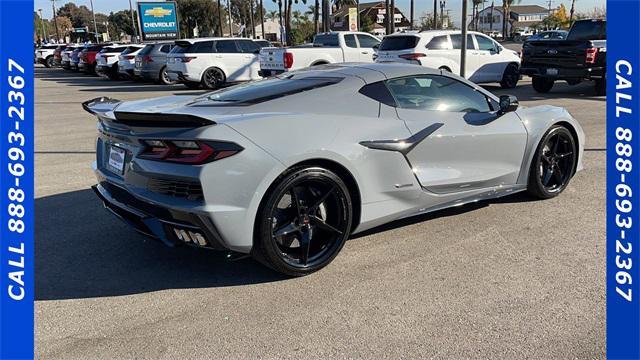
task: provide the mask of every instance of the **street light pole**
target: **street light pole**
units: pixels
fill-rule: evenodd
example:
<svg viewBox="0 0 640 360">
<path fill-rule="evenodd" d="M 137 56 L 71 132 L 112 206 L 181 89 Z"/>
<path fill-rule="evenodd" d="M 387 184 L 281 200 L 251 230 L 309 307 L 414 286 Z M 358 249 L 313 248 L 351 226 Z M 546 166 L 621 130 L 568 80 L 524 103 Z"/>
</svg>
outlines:
<svg viewBox="0 0 640 360">
<path fill-rule="evenodd" d="M 437 0 L 434 0 L 433 3 L 433 27 L 434 29 L 438 29 L 437 22 Z"/>
<path fill-rule="evenodd" d="M 96 40 L 97 43 L 98 41 L 98 37 L 97 26 L 94 9 L 93 6 L 93 0 L 90 0 L 90 3 L 91 9 L 94 25 L 94 33 Z"/>
<path fill-rule="evenodd" d="M 134 13 L 132 5 L 131 0 L 129 0 L 130 12 L 131 19 L 132 23 L 132 37 L 135 42 L 138 42 L 136 38 L 137 38 L 137 33 L 135 24 L 136 22 L 134 17 Z"/>
<path fill-rule="evenodd" d="M 467 40 L 467 4 L 468 0 L 462 0 L 462 25 L 461 23 L 462 30 L 461 47 L 460 70 L 460 76 L 465 77 L 466 58 Z"/>
<path fill-rule="evenodd" d="M 56 31 L 57 40 L 60 41 L 60 37 L 58 28 L 57 24 L 56 15 L 55 4 L 55 0 L 50 0 L 52 1 L 52 5 L 53 13 L 54 24 Z"/>
<path fill-rule="evenodd" d="M 440 0 L 440 16 L 441 22 L 440 20 L 441 26 L 441 28 L 444 28 L 444 9 L 446 5 L 446 3 L 444 0 Z"/>
<path fill-rule="evenodd" d="M 390 5 L 391 10 L 390 17 L 390 28 L 391 34 L 395 33 L 395 0 L 391 0 Z"/>
</svg>

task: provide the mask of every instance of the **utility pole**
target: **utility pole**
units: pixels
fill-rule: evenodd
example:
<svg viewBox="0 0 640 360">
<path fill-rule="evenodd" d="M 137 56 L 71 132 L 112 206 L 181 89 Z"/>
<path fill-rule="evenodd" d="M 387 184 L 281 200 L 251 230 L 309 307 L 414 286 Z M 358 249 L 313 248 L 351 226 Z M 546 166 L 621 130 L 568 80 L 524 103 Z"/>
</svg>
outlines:
<svg viewBox="0 0 640 360">
<path fill-rule="evenodd" d="M 440 3 L 440 14 L 441 22 L 440 20 L 441 26 L 441 28 L 444 29 L 444 9 L 446 5 L 446 1 L 445 0 L 441 0 Z"/>
<path fill-rule="evenodd" d="M 414 28 L 414 0 L 411 0 L 410 5 L 410 30 L 413 30 Z"/>
<path fill-rule="evenodd" d="M 395 33 L 395 0 L 391 0 L 390 5 L 391 9 L 390 18 L 390 28 L 391 34 Z"/>
<path fill-rule="evenodd" d="M 465 77 L 466 58 L 467 42 L 467 4 L 468 0 L 462 0 L 462 15 L 461 13 L 462 23 L 461 25 L 462 29 L 461 47 L 460 70 L 460 76 Z"/>
<path fill-rule="evenodd" d="M 131 0 L 129 0 L 130 12 L 131 19 L 132 23 L 132 38 L 133 42 L 138 42 L 136 38 L 137 38 L 137 33 L 135 23 L 134 13 L 132 5 Z"/>
<path fill-rule="evenodd" d="M 254 39 L 256 38 L 255 34 L 254 11 L 254 0 L 250 0 L 249 4 L 250 8 L 250 15 L 251 33 L 252 39 Z"/>
<path fill-rule="evenodd" d="M 490 32 L 492 32 L 493 24 L 494 16 L 493 18 L 494 11 L 493 13 L 494 7 L 494 0 L 492 0 L 490 16 L 491 16 L 490 25 Z"/>
<path fill-rule="evenodd" d="M 434 29 L 436 29 L 438 28 L 437 23 L 437 0 L 434 0 L 433 3 L 433 25 Z"/>
<path fill-rule="evenodd" d="M 231 9 L 231 5 L 230 0 L 227 0 L 228 12 L 228 16 L 229 32 L 229 36 L 231 37 L 235 36 L 233 35 L 232 26 L 232 22 Z"/>
<path fill-rule="evenodd" d="M 98 41 L 98 37 L 97 26 L 94 9 L 93 4 L 93 0 L 90 0 L 90 3 L 91 9 L 94 25 L 94 33 L 96 40 L 97 43 Z"/>
<path fill-rule="evenodd" d="M 260 10 L 261 29 L 262 40 L 263 39 L 265 39 L 264 17 L 264 13 L 263 0 L 259 0 Z M 316 21 L 316 25 L 317 27 L 317 23 Z"/>
<path fill-rule="evenodd" d="M 385 27 L 385 31 L 386 35 L 392 34 L 391 33 L 391 22 L 390 17 L 391 11 L 390 0 L 385 0 L 385 22 L 386 20 Z"/>
<path fill-rule="evenodd" d="M 55 0 L 50 0 L 52 1 L 52 5 L 53 13 L 54 24 L 56 31 L 57 40 L 58 42 L 60 41 L 60 37 L 58 27 L 57 25 L 55 4 Z"/>
</svg>

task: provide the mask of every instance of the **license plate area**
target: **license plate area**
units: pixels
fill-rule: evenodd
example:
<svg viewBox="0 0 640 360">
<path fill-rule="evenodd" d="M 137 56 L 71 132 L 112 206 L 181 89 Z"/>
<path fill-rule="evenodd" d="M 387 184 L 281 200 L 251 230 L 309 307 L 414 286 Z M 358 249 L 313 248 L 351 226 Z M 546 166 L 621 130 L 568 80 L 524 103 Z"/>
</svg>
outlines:
<svg viewBox="0 0 640 360">
<path fill-rule="evenodd" d="M 558 75 L 559 72 L 557 68 L 547 68 L 546 70 L 546 74 L 549 75 L 555 76 Z"/>
<path fill-rule="evenodd" d="M 115 145 L 109 144 L 107 147 L 107 152 L 108 156 L 106 164 L 107 168 L 111 171 L 117 174 L 122 175 L 124 174 L 124 171 L 126 159 L 126 150 Z"/>
</svg>

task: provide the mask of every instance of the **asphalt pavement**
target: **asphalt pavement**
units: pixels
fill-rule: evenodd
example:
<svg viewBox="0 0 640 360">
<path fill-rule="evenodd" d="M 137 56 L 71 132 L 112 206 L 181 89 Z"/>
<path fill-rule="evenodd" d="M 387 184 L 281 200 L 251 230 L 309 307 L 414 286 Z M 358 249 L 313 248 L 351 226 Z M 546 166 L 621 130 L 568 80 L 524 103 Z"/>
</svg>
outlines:
<svg viewBox="0 0 640 360">
<path fill-rule="evenodd" d="M 96 181 L 91 169 L 96 131 L 95 119 L 81 109 L 81 102 L 101 95 L 128 100 L 175 94 L 203 93 L 176 86 L 169 87 L 103 79 L 36 67 L 36 160 L 36 357 L 43 359 L 172 359 L 317 358 L 586 359 L 605 358 L 605 97 L 595 97 L 590 82 L 574 86 L 559 82 L 549 95 L 536 94 L 526 78 L 513 90 L 505 92 L 497 86 L 486 86 L 491 92 L 516 94 L 523 106 L 548 104 L 566 107 L 581 124 L 586 134 L 584 171 L 578 173 L 561 197 L 538 202 L 521 194 L 398 221 L 350 239 L 333 263 L 318 273 L 299 279 L 284 278 L 249 259 L 228 262 L 222 253 L 185 248 L 171 249 L 137 234 L 104 210 L 89 187 Z"/>
</svg>

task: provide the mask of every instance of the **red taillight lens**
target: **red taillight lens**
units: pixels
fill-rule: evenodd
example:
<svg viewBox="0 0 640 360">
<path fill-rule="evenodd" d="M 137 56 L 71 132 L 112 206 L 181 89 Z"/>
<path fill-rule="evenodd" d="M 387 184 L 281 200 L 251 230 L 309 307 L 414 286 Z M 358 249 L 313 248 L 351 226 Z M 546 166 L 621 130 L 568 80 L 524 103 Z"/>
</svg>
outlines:
<svg viewBox="0 0 640 360">
<path fill-rule="evenodd" d="M 177 62 L 178 60 L 181 61 L 183 63 L 188 63 L 193 60 L 197 58 L 198 57 L 188 57 L 184 56 L 186 57 L 180 57 L 176 58 Z"/>
<path fill-rule="evenodd" d="M 598 48 L 590 48 L 586 50 L 586 57 L 585 62 L 588 64 L 594 64 L 595 62 L 598 51 Z"/>
<path fill-rule="evenodd" d="M 135 55 L 125 55 L 122 57 L 126 60 L 131 60 L 135 58 Z"/>
<path fill-rule="evenodd" d="M 285 68 L 290 69 L 293 65 L 293 53 L 285 52 L 284 55 L 284 64 Z"/>
<path fill-rule="evenodd" d="M 145 159 L 198 165 L 225 158 L 234 155 L 244 149 L 235 143 L 221 142 L 211 142 L 184 140 L 143 140 L 145 147 L 140 153 L 138 157 Z"/>
<path fill-rule="evenodd" d="M 150 63 L 154 61 L 153 60 L 152 57 L 147 55 L 142 57 L 142 61 L 146 63 Z"/>
<path fill-rule="evenodd" d="M 416 60 L 422 57 L 426 57 L 426 54 L 422 53 L 413 53 L 409 54 L 405 54 L 399 55 L 400 58 L 408 60 Z"/>
</svg>

